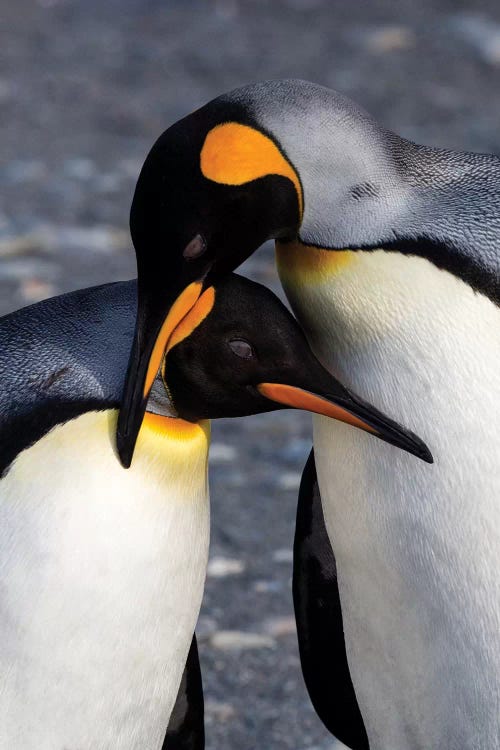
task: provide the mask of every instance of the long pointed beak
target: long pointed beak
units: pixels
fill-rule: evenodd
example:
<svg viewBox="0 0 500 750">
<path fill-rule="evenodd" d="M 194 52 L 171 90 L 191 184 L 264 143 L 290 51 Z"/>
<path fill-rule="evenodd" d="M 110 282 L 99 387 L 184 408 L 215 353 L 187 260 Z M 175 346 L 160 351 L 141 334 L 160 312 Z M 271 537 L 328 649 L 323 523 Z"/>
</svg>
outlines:
<svg viewBox="0 0 500 750">
<path fill-rule="evenodd" d="M 290 407 L 305 410 L 333 418 L 351 425 L 374 435 L 382 440 L 402 449 L 429 463 L 433 463 L 433 457 L 424 442 L 413 433 L 389 418 L 372 406 L 346 389 L 330 375 L 332 388 L 319 395 L 300 387 L 277 383 L 262 383 L 256 387 L 262 395 L 271 400 Z M 339 391 L 333 394 L 332 390 Z"/>
<path fill-rule="evenodd" d="M 164 319 L 157 313 L 145 313 L 137 322 L 125 385 L 124 393 L 117 426 L 117 448 L 121 463 L 126 468 L 130 467 L 137 438 L 144 416 L 150 391 L 159 369 L 163 355 L 173 332 L 198 301 L 203 289 L 203 279 L 188 285 L 175 300 Z"/>
</svg>

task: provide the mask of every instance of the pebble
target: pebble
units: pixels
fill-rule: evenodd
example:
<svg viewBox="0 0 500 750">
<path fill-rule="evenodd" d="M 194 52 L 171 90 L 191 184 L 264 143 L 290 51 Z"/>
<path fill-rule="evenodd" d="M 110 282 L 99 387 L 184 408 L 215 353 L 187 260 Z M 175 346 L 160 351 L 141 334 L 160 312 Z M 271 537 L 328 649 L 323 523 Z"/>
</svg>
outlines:
<svg viewBox="0 0 500 750">
<path fill-rule="evenodd" d="M 264 626 L 265 632 L 274 637 L 280 637 L 296 633 L 296 624 L 294 616 L 283 616 L 279 617 L 273 617 L 265 621 Z"/>
<path fill-rule="evenodd" d="M 285 490 L 298 490 L 301 480 L 301 474 L 297 472 L 284 472 L 278 477 L 278 481 L 277 483 L 279 488 Z"/>
<path fill-rule="evenodd" d="M 106 225 L 98 225 L 91 227 L 65 227 L 58 230 L 56 234 L 56 239 L 59 245 L 64 245 L 75 248 L 80 248 L 99 253 L 109 253 L 126 246 L 130 244 L 129 234 L 124 230 L 119 229 Z"/>
<path fill-rule="evenodd" d="M 93 186 L 94 191 L 98 193 L 111 193 L 118 192 L 121 187 L 122 177 L 119 173 L 111 172 L 107 173 L 101 174 L 95 178 Z"/>
<path fill-rule="evenodd" d="M 218 626 L 216 620 L 212 617 L 201 614 L 196 625 L 196 636 L 199 642 L 208 640 L 208 639 L 213 633 L 217 631 Z"/>
<path fill-rule="evenodd" d="M 9 81 L 4 79 L 0 79 L 0 100 L 5 99 L 6 99 L 11 95 L 12 91 L 12 87 Z"/>
<path fill-rule="evenodd" d="M 227 473 L 224 478 L 227 486 L 235 488 L 245 486 L 247 483 L 247 475 L 238 470 L 234 470 Z"/>
<path fill-rule="evenodd" d="M 131 178 L 135 181 L 140 173 L 142 166 L 142 161 L 129 158 L 125 158 L 118 161 L 118 167 L 120 170 L 126 177 Z"/>
<path fill-rule="evenodd" d="M 21 255 L 35 251 L 40 247 L 39 237 L 33 233 L 14 236 L 8 236 L 0 240 L 0 257 L 4 257 Z"/>
<path fill-rule="evenodd" d="M 238 15 L 239 9 L 237 3 L 233 0 L 215 0 L 215 12 L 217 16 L 223 20 L 228 20 L 232 19 Z"/>
<path fill-rule="evenodd" d="M 276 580 L 260 580 L 255 582 L 253 589 L 256 593 L 275 593 L 282 590 L 283 587 L 281 582 Z"/>
<path fill-rule="evenodd" d="M 212 719 L 216 719 L 217 721 L 224 722 L 234 717 L 236 712 L 233 706 L 226 702 L 222 702 L 211 700 L 205 700 L 205 713 L 208 720 Z"/>
<path fill-rule="evenodd" d="M 131 241 L 128 232 L 123 229 L 107 225 L 95 225 L 91 227 L 64 225 L 41 224 L 24 233 L 4 235 L 0 240 L 0 256 L 19 255 L 37 251 L 53 253 L 64 252 L 70 250 L 83 250 L 100 254 L 108 254 L 129 246 Z"/>
<path fill-rule="evenodd" d="M 210 637 L 209 642 L 213 648 L 224 651 L 236 651 L 267 648 L 273 649 L 276 645 L 276 640 L 271 636 L 263 634 L 232 630 L 220 631 L 215 633 Z"/>
<path fill-rule="evenodd" d="M 97 169 L 95 163 L 91 160 L 87 158 L 79 157 L 65 160 L 64 165 L 64 170 L 67 176 L 82 180 L 87 180 L 95 176 Z"/>
<path fill-rule="evenodd" d="M 288 0 L 288 4 L 292 6 L 292 8 L 299 10 L 309 10 L 317 8 L 322 5 L 323 0 Z"/>
<path fill-rule="evenodd" d="M 46 168 L 44 162 L 37 160 L 16 160 L 9 163 L 5 170 L 5 176 L 10 182 L 15 183 L 33 182 L 42 179 L 46 174 Z"/>
<path fill-rule="evenodd" d="M 214 557 L 209 560 L 207 568 L 207 576 L 214 578 L 223 578 L 227 576 L 236 575 L 243 573 L 245 569 L 245 565 L 243 561 L 238 559 L 221 557 Z"/>
<path fill-rule="evenodd" d="M 27 258 L 23 257 L 14 257 L 7 260 L 3 260 L 0 266 L 0 279 L 5 280 L 12 280 L 20 282 L 23 280 L 35 278 L 42 276 L 46 278 L 53 278 L 56 274 L 56 269 L 54 265 L 46 262 L 42 262 L 38 259 Z"/>
<path fill-rule="evenodd" d="M 288 564 L 293 562 L 293 550 L 288 548 L 282 548 L 277 550 L 273 554 L 273 561 L 279 563 L 284 563 Z"/>
<path fill-rule="evenodd" d="M 404 50 L 412 48 L 415 44 L 415 37 L 412 31 L 407 26 L 389 26 L 381 27 L 370 32 L 367 37 L 367 45 L 370 50 L 377 53 L 386 53 Z"/>
<path fill-rule="evenodd" d="M 485 62 L 491 65 L 500 65 L 500 24 L 492 19 L 479 14 L 466 13 L 456 15 L 452 21 L 452 26 L 453 30 L 474 47 L 476 51 Z"/>
<path fill-rule="evenodd" d="M 281 452 L 281 454 L 285 460 L 294 462 L 298 461 L 302 461 L 305 463 L 306 458 L 312 447 L 312 440 L 303 438 L 293 438 L 288 440 Z"/>
<path fill-rule="evenodd" d="M 218 442 L 213 442 L 210 447 L 210 462 L 217 462 L 221 463 L 234 461 L 237 457 L 237 450 L 233 446 L 226 444 Z"/>
<path fill-rule="evenodd" d="M 57 291 L 54 285 L 39 278 L 28 278 L 22 280 L 20 286 L 20 292 L 24 300 L 29 303 L 37 302 L 55 295 Z"/>
</svg>

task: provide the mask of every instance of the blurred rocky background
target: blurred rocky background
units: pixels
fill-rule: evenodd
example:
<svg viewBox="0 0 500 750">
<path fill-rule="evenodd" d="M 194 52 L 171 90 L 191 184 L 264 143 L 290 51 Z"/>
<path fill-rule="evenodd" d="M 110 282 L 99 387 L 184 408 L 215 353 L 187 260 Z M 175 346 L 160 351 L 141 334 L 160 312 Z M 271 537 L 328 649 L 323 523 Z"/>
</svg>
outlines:
<svg viewBox="0 0 500 750">
<path fill-rule="evenodd" d="M 64 291 L 135 275 L 135 261 L 128 234 L 128 213 L 137 173 L 152 142 L 170 123 L 222 92 L 257 79 L 300 76 L 336 88 L 359 102 L 387 126 L 418 142 L 462 149 L 500 152 L 500 6 L 497 0 L 372 0 L 23 0 L 0 0 L 0 313 Z M 286 750 L 332 750 L 334 744 L 311 709 L 301 678 L 291 602 L 291 557 L 296 499 L 301 470 L 310 446 L 310 419 L 305 415 L 284 413 L 214 424 L 211 469 L 213 508 L 213 539 L 206 595 L 198 630 L 205 686 L 208 750 Z M 271 247 L 265 247 L 245 265 L 245 273 L 276 287 Z"/>
</svg>

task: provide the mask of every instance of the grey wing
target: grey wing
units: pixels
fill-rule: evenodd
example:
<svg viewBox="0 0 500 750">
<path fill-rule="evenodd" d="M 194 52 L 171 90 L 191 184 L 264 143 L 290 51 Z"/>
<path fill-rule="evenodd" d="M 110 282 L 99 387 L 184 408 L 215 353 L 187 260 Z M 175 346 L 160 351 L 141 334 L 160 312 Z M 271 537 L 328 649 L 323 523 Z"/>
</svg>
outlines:
<svg viewBox="0 0 500 750">
<path fill-rule="evenodd" d="M 312 450 L 303 473 L 300 489 L 294 545 L 293 594 L 302 670 L 308 691 L 315 710 L 329 731 L 353 750 L 369 750 L 368 740 L 351 679 L 346 654 L 335 558 L 325 526 L 313 452 Z"/>
<path fill-rule="evenodd" d="M 0 477 L 5 471 L 18 453 L 41 437 L 54 426 L 89 410 L 117 407 L 120 401 L 135 322 L 136 304 L 136 281 L 114 283 L 82 290 L 52 298 L 0 318 Z"/>
</svg>

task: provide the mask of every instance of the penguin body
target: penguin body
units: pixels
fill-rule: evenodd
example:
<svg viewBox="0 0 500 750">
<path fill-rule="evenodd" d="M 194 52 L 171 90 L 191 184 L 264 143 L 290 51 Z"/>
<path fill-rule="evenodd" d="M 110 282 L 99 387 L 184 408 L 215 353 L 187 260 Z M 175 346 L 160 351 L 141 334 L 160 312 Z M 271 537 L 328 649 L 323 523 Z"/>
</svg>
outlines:
<svg viewBox="0 0 500 750">
<path fill-rule="evenodd" d="M 209 512 L 207 480 L 208 427 L 148 413 L 140 435 L 136 460 L 131 471 L 123 470 L 116 458 L 113 438 L 119 397 L 133 325 L 135 283 L 109 285 L 57 298 L 4 318 L 0 324 L 2 347 L 16 343 L 7 360 L 4 354 L 2 418 L 18 427 L 1 429 L 5 454 L 22 448 L 6 468 L 0 484 L 0 508 L 2 589 L 0 661 L 3 678 L 0 690 L 0 747 L 24 750 L 34 748 L 77 747 L 83 750 L 156 747 L 160 749 L 182 676 L 202 597 L 209 542 Z M 45 434 L 27 434 L 19 428 L 40 412 L 45 412 Z M 19 443 L 12 446 L 12 433 Z"/>
<path fill-rule="evenodd" d="M 500 482 L 498 425 L 500 421 L 500 310 L 492 301 L 446 271 L 437 270 L 427 259 L 384 252 L 348 253 L 339 258 L 311 248 L 311 270 L 293 274 L 293 255 L 284 246 L 277 251 L 284 287 L 318 357 L 352 386 L 375 399 L 388 411 L 406 414 L 413 428 L 426 435 L 437 463 L 431 472 L 388 451 L 314 417 L 315 457 L 326 525 L 335 555 L 349 668 L 372 750 L 437 747 L 482 749 L 499 747 L 500 595 L 497 572 L 500 567 Z"/>
<path fill-rule="evenodd" d="M 144 421 L 133 469 L 126 473 L 117 461 L 110 440 L 116 421 L 116 410 L 87 413 L 55 428 L 17 458 L 1 485 L 0 523 L 6 539 L 2 556 L 2 643 L 0 647 L 2 674 L 16 677 L 3 680 L 1 689 L 3 746 L 22 748 L 42 747 L 121 748 L 161 747 L 188 653 L 202 597 L 208 551 L 209 511 L 206 478 L 208 435 L 200 425 L 165 430 Z M 17 702 L 21 691 L 25 700 Z"/>
</svg>

